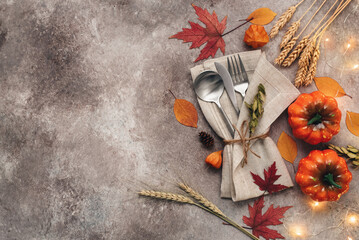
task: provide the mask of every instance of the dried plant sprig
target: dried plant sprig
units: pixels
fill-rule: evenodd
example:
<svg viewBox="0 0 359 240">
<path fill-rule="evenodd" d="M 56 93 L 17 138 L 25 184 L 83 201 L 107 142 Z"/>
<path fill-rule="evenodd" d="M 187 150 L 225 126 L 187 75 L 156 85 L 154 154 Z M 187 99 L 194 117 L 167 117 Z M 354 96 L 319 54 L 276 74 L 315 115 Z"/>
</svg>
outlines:
<svg viewBox="0 0 359 240">
<path fill-rule="evenodd" d="M 185 196 L 180 194 L 171 193 L 158 191 L 147 190 L 143 190 L 138 193 L 141 196 L 164 200 L 173 201 L 180 203 L 190 204 L 200 208 L 216 216 L 237 229 L 249 237 L 254 240 L 261 240 L 254 235 L 241 226 L 236 223 L 231 219 L 227 217 L 223 214 L 223 215 L 216 212 L 205 206 L 194 201 L 188 197 Z"/>
<path fill-rule="evenodd" d="M 173 201 L 183 203 L 194 204 L 194 201 L 190 199 L 190 198 L 180 194 L 170 193 L 157 191 L 147 190 L 143 190 L 138 193 L 140 196 L 144 196 L 154 198 L 165 200 Z"/>
<path fill-rule="evenodd" d="M 336 151 L 339 155 L 343 155 L 351 160 L 353 165 L 357 167 L 359 167 L 359 149 L 355 148 L 354 146 L 348 145 L 347 148 L 336 146 L 332 144 L 329 144 L 328 148 Z"/>
<path fill-rule="evenodd" d="M 280 48 L 283 49 L 289 42 L 294 36 L 298 30 L 300 26 L 300 21 L 295 21 L 297 22 L 293 22 L 290 27 L 287 31 L 283 37 L 281 42 L 280 44 Z"/>
<path fill-rule="evenodd" d="M 279 18 L 278 20 L 272 28 L 269 35 L 270 38 L 274 38 L 279 32 L 291 19 L 295 12 L 297 8 L 304 0 L 301 0 L 297 5 L 289 7 Z"/>
<path fill-rule="evenodd" d="M 259 120 L 263 114 L 264 110 L 264 108 L 263 106 L 265 101 L 266 95 L 265 88 L 263 84 L 259 84 L 258 87 L 258 92 L 254 98 L 253 102 L 252 104 L 248 104 L 246 101 L 245 104 L 249 110 L 250 114 L 250 120 L 249 124 L 250 134 L 254 133 L 256 127 L 257 127 Z"/>
<path fill-rule="evenodd" d="M 180 189 L 181 189 L 187 193 L 193 198 L 199 202 L 199 203 L 208 208 L 214 212 L 219 214 L 225 216 L 223 212 L 214 204 L 211 202 L 206 198 L 204 196 L 197 192 L 186 184 L 182 183 L 179 183 L 178 185 Z"/>
<path fill-rule="evenodd" d="M 305 36 L 298 44 L 285 60 L 283 61 L 281 66 L 285 67 L 289 67 L 299 56 L 302 52 L 306 45 L 308 44 L 309 40 L 309 36 Z"/>
<path fill-rule="evenodd" d="M 280 53 L 280 54 L 275 60 L 275 64 L 281 65 L 289 53 L 293 48 L 295 46 L 296 42 L 298 39 L 298 37 L 293 37 L 295 38 L 292 38 L 289 42 Z"/>
</svg>

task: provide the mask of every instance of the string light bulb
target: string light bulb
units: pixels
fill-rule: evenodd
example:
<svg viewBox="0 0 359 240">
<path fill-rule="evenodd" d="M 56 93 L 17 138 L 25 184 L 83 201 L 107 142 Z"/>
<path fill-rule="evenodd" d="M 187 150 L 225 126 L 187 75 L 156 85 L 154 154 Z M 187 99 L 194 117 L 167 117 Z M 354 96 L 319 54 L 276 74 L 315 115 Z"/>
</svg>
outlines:
<svg viewBox="0 0 359 240">
<path fill-rule="evenodd" d="M 355 64 L 353 67 L 353 69 L 355 69 L 359 68 L 359 64 Z"/>
<path fill-rule="evenodd" d="M 355 215 L 349 215 L 347 219 L 348 223 L 352 224 L 356 224 L 357 222 L 357 216 Z"/>
<path fill-rule="evenodd" d="M 295 225 L 291 227 L 290 230 L 291 235 L 294 237 L 304 238 L 306 235 L 305 229 L 303 227 L 298 225 Z"/>
<path fill-rule="evenodd" d="M 326 38 L 325 41 L 328 42 L 329 40 L 329 38 Z"/>
<path fill-rule="evenodd" d="M 348 236 L 347 240 L 354 240 L 352 238 Z"/>
</svg>

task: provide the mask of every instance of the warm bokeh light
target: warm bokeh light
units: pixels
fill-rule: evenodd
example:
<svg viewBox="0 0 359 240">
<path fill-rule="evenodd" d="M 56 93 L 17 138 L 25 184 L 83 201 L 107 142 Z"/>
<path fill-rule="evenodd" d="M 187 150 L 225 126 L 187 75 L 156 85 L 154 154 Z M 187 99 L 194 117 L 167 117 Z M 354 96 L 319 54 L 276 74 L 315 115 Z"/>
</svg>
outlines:
<svg viewBox="0 0 359 240">
<path fill-rule="evenodd" d="M 328 42 L 329 40 L 329 38 L 326 38 L 325 41 Z"/>
<path fill-rule="evenodd" d="M 353 69 L 357 69 L 359 66 L 359 64 L 355 64 L 353 67 Z"/>
<path fill-rule="evenodd" d="M 348 50 L 350 48 L 351 44 L 349 42 L 347 45 Z"/>
<path fill-rule="evenodd" d="M 354 240 L 350 237 L 349 236 L 347 240 Z"/>
<path fill-rule="evenodd" d="M 301 226 L 297 225 L 292 225 L 294 226 L 290 227 L 290 234 L 294 237 L 303 237 L 303 239 L 306 235 L 305 229 Z"/>
<path fill-rule="evenodd" d="M 352 224 L 356 224 L 358 220 L 356 215 L 349 215 L 347 218 L 348 223 Z"/>
</svg>

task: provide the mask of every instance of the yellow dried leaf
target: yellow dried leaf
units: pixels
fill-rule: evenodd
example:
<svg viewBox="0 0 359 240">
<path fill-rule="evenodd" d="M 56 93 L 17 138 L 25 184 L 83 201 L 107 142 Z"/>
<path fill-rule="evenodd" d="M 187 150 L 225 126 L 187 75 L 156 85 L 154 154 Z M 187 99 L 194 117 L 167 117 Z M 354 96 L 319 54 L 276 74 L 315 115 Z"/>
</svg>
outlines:
<svg viewBox="0 0 359 240">
<path fill-rule="evenodd" d="M 277 145 L 277 146 L 282 157 L 289 162 L 292 163 L 294 162 L 297 156 L 297 145 L 293 138 L 284 132 L 282 132 L 278 140 Z"/>
<path fill-rule="evenodd" d="M 254 11 L 248 16 L 247 21 L 248 21 L 254 24 L 260 25 L 264 25 L 268 24 L 274 19 L 277 14 L 272 11 L 271 9 L 267 8 L 259 8 Z"/>
<path fill-rule="evenodd" d="M 194 127 L 197 128 L 198 116 L 197 110 L 196 109 L 193 104 L 188 101 L 184 99 L 176 99 L 174 105 L 174 113 L 177 120 L 177 121 L 186 126 Z"/>
<path fill-rule="evenodd" d="M 346 125 L 349 131 L 356 136 L 359 136 L 359 113 L 351 112 L 347 111 L 346 118 Z"/>
<path fill-rule="evenodd" d="M 339 84 L 338 82 L 333 79 L 329 77 L 315 77 L 314 80 L 319 91 L 320 91 L 326 95 L 328 96 L 335 97 L 341 97 L 347 95 L 344 90 Z"/>
</svg>

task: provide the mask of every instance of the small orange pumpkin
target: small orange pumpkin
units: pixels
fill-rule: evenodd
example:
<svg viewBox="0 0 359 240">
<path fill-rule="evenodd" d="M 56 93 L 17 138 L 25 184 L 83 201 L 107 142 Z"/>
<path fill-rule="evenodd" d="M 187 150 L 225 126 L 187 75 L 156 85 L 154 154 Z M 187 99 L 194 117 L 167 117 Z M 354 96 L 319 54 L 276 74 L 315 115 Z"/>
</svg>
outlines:
<svg viewBox="0 0 359 240">
<path fill-rule="evenodd" d="M 244 41 L 247 45 L 251 46 L 255 49 L 259 47 L 261 47 L 265 45 L 269 42 L 269 37 L 263 26 L 257 25 L 252 25 L 245 31 Z"/>
<path fill-rule="evenodd" d="M 222 163 L 222 154 L 223 150 L 219 150 L 221 151 L 214 152 L 208 155 L 205 161 L 208 164 L 212 166 L 217 169 L 219 169 L 221 167 Z"/>
</svg>

